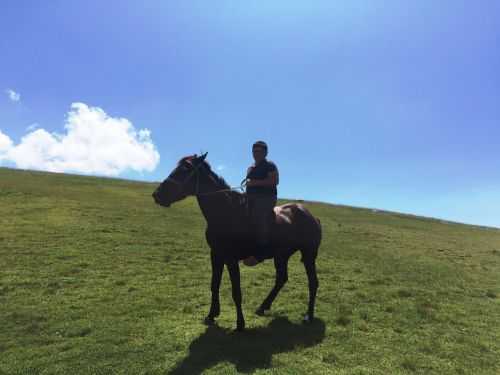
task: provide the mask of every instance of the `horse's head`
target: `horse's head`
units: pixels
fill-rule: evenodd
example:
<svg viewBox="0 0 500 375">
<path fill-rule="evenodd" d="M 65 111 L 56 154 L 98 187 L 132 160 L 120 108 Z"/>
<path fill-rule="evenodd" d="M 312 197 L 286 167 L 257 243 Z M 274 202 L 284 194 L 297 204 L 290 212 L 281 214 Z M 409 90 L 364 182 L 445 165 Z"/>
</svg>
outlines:
<svg viewBox="0 0 500 375">
<path fill-rule="evenodd" d="M 207 153 L 199 156 L 195 155 L 185 157 L 180 160 L 175 168 L 170 174 L 158 187 L 153 193 L 152 195 L 156 203 L 167 208 L 173 203 L 181 200 L 190 195 L 195 195 L 198 193 L 203 173 L 207 164 L 205 160 Z"/>
</svg>

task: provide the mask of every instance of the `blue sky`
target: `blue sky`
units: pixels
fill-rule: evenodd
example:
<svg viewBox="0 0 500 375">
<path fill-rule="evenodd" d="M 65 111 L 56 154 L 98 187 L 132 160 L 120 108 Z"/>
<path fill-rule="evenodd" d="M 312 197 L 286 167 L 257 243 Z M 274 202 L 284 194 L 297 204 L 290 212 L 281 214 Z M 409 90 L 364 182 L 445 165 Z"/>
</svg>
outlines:
<svg viewBox="0 0 500 375">
<path fill-rule="evenodd" d="M 59 167 L 83 173 L 116 175 L 126 178 L 157 181 L 164 179 L 181 156 L 208 150 L 208 161 L 233 185 L 238 184 L 251 161 L 251 143 L 264 139 L 270 146 L 269 158 L 277 164 L 280 172 L 279 196 L 390 210 L 477 224 L 500 227 L 500 3 L 496 1 L 275 1 L 271 2 L 199 1 L 91 1 L 1 1 L 0 12 L 0 165 L 14 167 L 29 165 L 47 170 L 47 158 L 66 158 L 83 136 L 88 121 L 94 121 L 94 130 L 112 126 L 129 135 L 129 149 L 117 145 L 117 151 L 104 153 L 101 142 L 80 151 L 78 161 L 59 160 Z M 29 156 L 30 164 L 22 164 L 23 153 L 40 151 L 42 137 L 46 143 L 44 155 Z M 113 158 L 113 170 L 95 167 L 107 157 Z M 1 161 L 2 140 L 12 152 Z M 138 164 L 126 159 L 131 157 L 148 159 Z M 94 169 L 85 169 L 86 158 L 90 158 Z M 62 140 L 71 130 L 71 143 Z M 160 157 L 156 160 L 150 144 Z"/>
</svg>

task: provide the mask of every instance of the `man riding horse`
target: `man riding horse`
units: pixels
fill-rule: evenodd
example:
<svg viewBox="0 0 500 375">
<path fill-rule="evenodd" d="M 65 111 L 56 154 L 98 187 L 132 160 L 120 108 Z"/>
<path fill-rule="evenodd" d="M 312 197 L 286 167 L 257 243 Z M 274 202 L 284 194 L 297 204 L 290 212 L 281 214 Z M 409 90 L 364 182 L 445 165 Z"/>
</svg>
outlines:
<svg viewBox="0 0 500 375">
<path fill-rule="evenodd" d="M 212 325 L 220 314 L 219 292 L 224 266 L 228 269 L 232 287 L 232 295 L 236 310 L 236 330 L 241 331 L 246 327 L 243 313 L 239 263 L 242 259 L 248 264 L 254 264 L 263 259 L 273 259 L 276 273 L 274 286 L 255 312 L 259 315 L 263 315 L 270 310 L 274 300 L 288 279 L 288 261 L 295 252 L 300 252 L 308 280 L 309 300 L 307 312 L 304 317 L 304 322 L 313 322 L 316 294 L 319 285 L 316 268 L 316 260 L 322 236 L 321 222 L 304 205 L 294 202 L 278 206 L 273 214 L 273 207 L 276 202 L 276 185 L 278 181 L 277 168 L 264 161 L 267 151 L 265 144 L 257 142 L 254 148 L 255 164 L 248 170 L 248 197 L 250 201 L 251 217 L 259 234 L 258 246 L 254 230 L 248 230 L 249 222 L 245 202 L 247 196 L 235 191 L 225 181 L 222 177 L 216 174 L 205 160 L 207 153 L 199 156 L 195 155 L 183 157 L 169 175 L 152 194 L 155 203 L 167 207 L 190 196 L 194 196 L 207 223 L 205 235 L 210 251 L 210 260 L 212 271 L 210 287 L 212 296 L 209 312 L 204 322 Z M 273 220 L 267 221 L 268 214 Z"/>
</svg>

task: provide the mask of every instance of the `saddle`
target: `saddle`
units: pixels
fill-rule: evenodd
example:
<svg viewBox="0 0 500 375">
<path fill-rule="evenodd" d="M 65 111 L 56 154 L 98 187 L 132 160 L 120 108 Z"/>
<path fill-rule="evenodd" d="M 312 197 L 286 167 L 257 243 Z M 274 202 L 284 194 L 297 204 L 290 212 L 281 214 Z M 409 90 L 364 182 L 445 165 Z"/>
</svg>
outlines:
<svg viewBox="0 0 500 375">
<path fill-rule="evenodd" d="M 276 224 L 291 224 L 292 222 L 291 218 L 292 212 L 291 213 L 292 207 L 288 204 L 281 206 L 275 206 L 274 209 L 274 218 L 273 223 Z"/>
<path fill-rule="evenodd" d="M 270 220 L 270 232 L 273 232 L 275 225 L 292 224 L 293 209 L 297 206 L 293 203 L 288 203 L 280 206 L 275 206 L 269 214 L 273 216 Z M 249 206 L 249 202 L 248 198 L 245 193 L 239 196 L 239 201 L 238 203 L 243 210 L 245 218 L 248 220 L 249 225 L 251 225 L 251 218 Z"/>
</svg>

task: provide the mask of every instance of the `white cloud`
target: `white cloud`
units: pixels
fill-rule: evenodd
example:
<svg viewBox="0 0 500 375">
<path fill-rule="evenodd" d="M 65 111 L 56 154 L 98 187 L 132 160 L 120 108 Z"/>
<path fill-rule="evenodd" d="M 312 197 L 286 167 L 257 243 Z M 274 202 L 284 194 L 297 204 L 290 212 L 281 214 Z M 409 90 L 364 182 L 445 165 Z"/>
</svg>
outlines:
<svg viewBox="0 0 500 375">
<path fill-rule="evenodd" d="M 11 139 L 0 130 L 0 162 L 1 164 L 3 158 L 4 160 L 8 151 L 12 147 L 12 143 Z"/>
<path fill-rule="evenodd" d="M 147 129 L 136 130 L 131 122 L 124 118 L 116 118 L 108 116 L 100 107 L 90 107 L 83 103 L 73 103 L 67 117 L 65 125 L 65 134 L 50 133 L 43 129 L 37 129 L 24 136 L 19 144 L 14 145 L 8 137 L 0 132 L 0 162 L 2 159 L 15 164 L 18 168 L 43 170 L 55 172 L 72 172 L 115 176 L 129 169 L 136 171 L 153 171 L 159 162 L 160 156 L 151 138 L 151 132 Z"/>
<path fill-rule="evenodd" d="M 219 165 L 215 168 L 219 171 L 222 171 L 226 169 L 226 166 L 222 164 L 220 165 Z"/>
<path fill-rule="evenodd" d="M 17 93 L 11 89 L 6 89 L 5 91 L 11 101 L 18 102 L 20 101 L 21 94 Z"/>
</svg>

